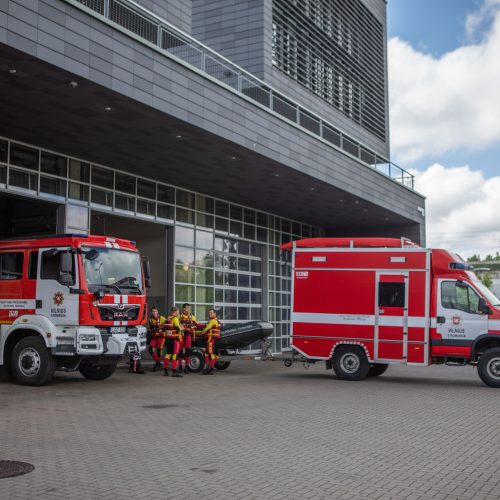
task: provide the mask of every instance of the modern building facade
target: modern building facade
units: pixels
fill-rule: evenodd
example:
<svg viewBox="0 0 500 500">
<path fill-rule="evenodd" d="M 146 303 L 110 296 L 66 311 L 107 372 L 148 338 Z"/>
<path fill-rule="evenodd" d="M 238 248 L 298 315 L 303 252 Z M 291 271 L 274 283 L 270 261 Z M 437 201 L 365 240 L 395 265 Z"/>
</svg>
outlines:
<svg viewBox="0 0 500 500">
<path fill-rule="evenodd" d="M 279 351 L 289 346 L 290 269 L 280 259 L 279 244 L 293 239 L 326 235 L 344 236 L 371 235 L 405 237 L 425 244 L 424 198 L 414 190 L 412 175 L 389 162 L 385 0 L 138 0 L 6 0 L 0 4 L 0 199 L 2 236 L 84 231 L 133 239 L 151 260 L 155 279 L 149 302 L 164 309 L 173 303 L 194 302 L 197 316 L 203 318 L 214 304 L 225 324 L 265 318 L 274 324 L 273 351 Z"/>
</svg>

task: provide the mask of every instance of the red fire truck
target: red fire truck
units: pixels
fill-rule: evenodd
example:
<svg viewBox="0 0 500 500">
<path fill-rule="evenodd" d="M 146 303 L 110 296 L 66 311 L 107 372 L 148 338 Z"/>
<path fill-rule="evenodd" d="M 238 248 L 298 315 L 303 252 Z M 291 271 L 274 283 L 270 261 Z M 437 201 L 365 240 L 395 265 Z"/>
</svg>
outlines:
<svg viewBox="0 0 500 500">
<path fill-rule="evenodd" d="M 383 374 L 390 363 L 426 366 L 433 364 L 477 365 L 479 376 L 490 387 L 500 387 L 500 300 L 480 282 L 470 267 L 457 254 L 441 249 L 424 249 L 406 239 L 378 238 L 312 238 L 285 244 L 280 248 L 292 252 L 292 274 L 291 346 L 308 361 L 325 360 L 327 368 L 332 368 L 339 379 L 360 380 L 367 376 L 375 376 Z"/>
<path fill-rule="evenodd" d="M 143 351 L 146 347 L 146 304 L 145 287 L 150 285 L 149 266 L 147 261 L 142 262 L 134 242 L 100 236 L 63 236 L 40 239 L 0 241 L 0 365 L 6 365 L 17 382 L 30 385 L 44 385 L 51 379 L 55 369 L 71 371 L 78 369 L 88 379 L 105 379 L 111 375 L 124 354 L 136 350 Z"/>
</svg>

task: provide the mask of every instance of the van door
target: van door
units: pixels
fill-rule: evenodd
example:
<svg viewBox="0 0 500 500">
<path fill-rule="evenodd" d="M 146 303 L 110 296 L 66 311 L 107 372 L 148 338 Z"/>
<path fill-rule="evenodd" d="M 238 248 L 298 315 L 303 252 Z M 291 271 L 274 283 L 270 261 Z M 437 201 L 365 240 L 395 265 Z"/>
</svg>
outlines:
<svg viewBox="0 0 500 500">
<path fill-rule="evenodd" d="M 437 321 L 436 328 L 437 332 L 441 337 L 444 346 L 466 347 L 471 346 L 474 339 L 488 331 L 488 315 L 480 313 L 478 310 L 479 294 L 466 282 L 459 280 L 458 279 L 438 279 L 438 288 Z"/>
<path fill-rule="evenodd" d="M 398 360 L 403 361 L 407 359 L 408 341 L 408 273 L 404 272 L 392 273 L 381 273 L 377 272 L 375 327 L 375 358 L 382 360 Z"/>
<path fill-rule="evenodd" d="M 68 250 L 67 248 L 43 248 L 39 250 L 38 275 L 36 287 L 36 313 L 46 316 L 56 325 L 66 326 L 79 324 L 79 295 L 76 293 L 70 293 L 70 288 L 75 290 L 79 289 L 79 280 L 76 255 L 72 255 L 73 261 L 72 284 L 65 283 L 59 265 L 59 260 L 60 254 Z"/>
</svg>

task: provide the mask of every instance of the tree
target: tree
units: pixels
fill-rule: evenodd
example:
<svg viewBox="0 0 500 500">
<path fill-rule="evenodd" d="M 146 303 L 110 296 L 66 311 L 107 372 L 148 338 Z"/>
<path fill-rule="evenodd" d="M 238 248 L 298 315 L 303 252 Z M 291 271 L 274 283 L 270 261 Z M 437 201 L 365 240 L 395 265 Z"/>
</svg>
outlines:
<svg viewBox="0 0 500 500">
<path fill-rule="evenodd" d="M 490 254 L 488 254 L 485 259 L 486 262 L 490 262 L 494 260 L 493 256 Z"/>
<path fill-rule="evenodd" d="M 469 262 L 479 262 L 481 261 L 480 256 L 479 254 L 475 254 L 473 255 L 466 260 Z"/>
<path fill-rule="evenodd" d="M 492 275 L 490 272 L 486 272 L 484 273 L 480 273 L 479 278 L 481 281 L 487 288 L 492 289 L 493 285 L 493 282 Z"/>
</svg>

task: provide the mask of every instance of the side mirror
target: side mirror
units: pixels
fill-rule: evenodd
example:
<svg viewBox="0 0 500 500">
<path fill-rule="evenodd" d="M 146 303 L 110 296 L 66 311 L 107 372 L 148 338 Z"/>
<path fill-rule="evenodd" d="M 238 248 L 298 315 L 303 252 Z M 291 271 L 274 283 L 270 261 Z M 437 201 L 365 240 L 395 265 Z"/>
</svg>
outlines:
<svg viewBox="0 0 500 500">
<path fill-rule="evenodd" d="M 484 298 L 480 297 L 478 303 L 478 311 L 483 314 L 491 314 L 491 311 Z"/>
<path fill-rule="evenodd" d="M 151 278 L 145 278 L 145 284 L 146 288 L 150 289 L 152 286 L 152 282 Z"/>
<path fill-rule="evenodd" d="M 62 252 L 59 256 L 59 267 L 62 274 L 71 274 L 73 270 L 73 255 L 68 251 L 64 251 L 66 252 Z"/>
<path fill-rule="evenodd" d="M 95 300 L 99 301 L 105 297 L 105 292 L 102 290 L 98 290 L 94 292 L 94 294 Z"/>
<path fill-rule="evenodd" d="M 145 279 L 145 280 L 149 280 L 151 279 L 151 275 L 150 264 L 149 260 L 145 259 L 143 261 L 143 271 Z"/>
</svg>

